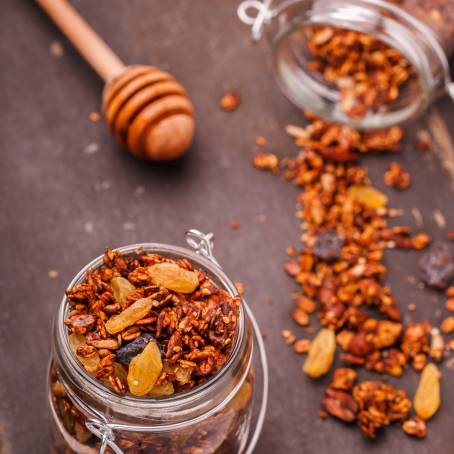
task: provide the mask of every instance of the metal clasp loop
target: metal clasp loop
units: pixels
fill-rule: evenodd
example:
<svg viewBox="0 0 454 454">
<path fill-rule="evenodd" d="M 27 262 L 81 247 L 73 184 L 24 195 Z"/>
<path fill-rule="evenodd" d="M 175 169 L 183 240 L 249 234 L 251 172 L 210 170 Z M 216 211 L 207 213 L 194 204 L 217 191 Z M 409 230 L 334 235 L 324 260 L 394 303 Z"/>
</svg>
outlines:
<svg viewBox="0 0 454 454">
<path fill-rule="evenodd" d="M 88 430 L 101 440 L 101 445 L 99 450 L 99 454 L 104 454 L 107 447 L 109 447 L 113 450 L 115 454 L 123 454 L 123 452 L 115 443 L 115 437 L 112 430 L 107 423 L 94 419 L 87 419 L 85 423 Z"/>
<path fill-rule="evenodd" d="M 191 229 L 185 232 L 186 237 L 186 241 L 190 247 L 192 247 L 196 252 L 196 253 L 204 256 L 214 262 L 218 267 L 219 265 L 213 254 L 214 242 L 214 234 L 210 232 L 211 233 L 205 234 L 195 229 Z"/>
<path fill-rule="evenodd" d="M 273 0 L 245 0 L 238 6 L 237 13 L 240 20 L 247 25 L 252 26 L 251 33 L 253 41 L 259 41 L 263 33 L 263 27 L 266 21 L 270 18 L 271 11 L 270 7 Z M 249 10 L 255 10 L 257 14 L 253 15 L 249 14 Z"/>
</svg>

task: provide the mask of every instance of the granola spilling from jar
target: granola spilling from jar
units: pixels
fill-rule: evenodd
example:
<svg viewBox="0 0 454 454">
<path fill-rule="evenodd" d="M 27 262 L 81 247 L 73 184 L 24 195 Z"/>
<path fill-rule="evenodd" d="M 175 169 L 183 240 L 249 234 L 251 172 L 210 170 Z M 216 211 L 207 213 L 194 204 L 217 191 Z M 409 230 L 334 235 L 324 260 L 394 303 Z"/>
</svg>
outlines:
<svg viewBox="0 0 454 454">
<path fill-rule="evenodd" d="M 357 163 L 363 153 L 399 151 L 404 133 L 400 128 L 364 133 L 348 127 L 328 123 L 308 113 L 309 124 L 305 127 L 287 126 L 287 131 L 301 149 L 296 158 L 280 160 L 278 168 L 283 170 L 285 178 L 299 187 L 297 215 L 302 227 L 302 249 L 288 248 L 284 269 L 302 288 L 292 296 L 296 304 L 289 315 L 307 333 L 313 332 L 312 319 L 316 314 L 322 326 L 319 332 L 311 339 L 293 334 L 285 338 L 297 354 L 307 354 L 302 370 L 313 379 L 331 373 L 336 359 L 343 364 L 334 370 L 332 380 L 322 400 L 323 418 L 329 415 L 348 423 L 355 422 L 368 438 L 375 438 L 381 429 L 394 422 L 400 423 L 404 432 L 417 438 L 424 438 L 427 432 L 426 423 L 437 411 L 441 403 L 439 370 L 435 365 L 443 360 L 452 342 L 445 342 L 444 335 L 454 333 L 454 317 L 446 317 L 438 328 L 425 321 L 405 321 L 391 289 L 383 281 L 389 271 L 384 261 L 385 251 L 390 249 L 421 250 L 419 262 L 420 280 L 425 286 L 446 290 L 446 310 L 454 312 L 454 257 L 448 242 L 432 244 L 430 234 L 402 225 L 394 225 L 401 212 L 389 207 L 387 196 L 373 186 L 365 167 Z M 421 374 L 420 383 L 412 402 L 406 391 L 386 383 L 386 376 L 401 377 L 409 367 Z M 385 183 L 400 189 L 408 187 L 411 175 L 394 161 L 385 174 Z M 362 368 L 380 374 L 380 380 L 358 381 L 358 370 Z M 258 161 L 252 160 L 257 169 L 271 170 Z"/>
<path fill-rule="evenodd" d="M 84 281 L 65 292 L 71 309 L 65 321 L 68 331 L 68 342 L 75 356 L 87 372 L 117 393 L 153 397 L 169 395 L 190 389 L 205 382 L 225 364 L 229 357 L 234 341 L 239 313 L 240 298 L 231 296 L 212 281 L 205 272 L 197 269 L 186 259 L 176 260 L 156 254 L 139 251 L 134 255 L 122 255 L 118 251 L 106 250 L 103 265 L 88 273 Z"/>
<path fill-rule="evenodd" d="M 308 49 L 313 58 L 309 63 L 310 70 L 321 74 L 325 81 L 339 89 L 340 98 L 339 105 L 343 112 L 350 117 L 359 119 L 363 117 L 370 111 L 381 111 L 397 100 L 404 84 L 412 77 L 413 73 L 410 63 L 398 51 L 379 40 L 369 35 L 355 31 L 325 26 L 306 28 L 307 41 Z"/>
</svg>

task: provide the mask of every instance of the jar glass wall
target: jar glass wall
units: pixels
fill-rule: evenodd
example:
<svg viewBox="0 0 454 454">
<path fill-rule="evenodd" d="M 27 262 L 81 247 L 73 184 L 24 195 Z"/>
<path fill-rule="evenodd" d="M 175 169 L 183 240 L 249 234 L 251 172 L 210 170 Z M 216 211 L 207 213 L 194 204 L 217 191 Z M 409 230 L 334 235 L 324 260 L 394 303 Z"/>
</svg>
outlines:
<svg viewBox="0 0 454 454">
<path fill-rule="evenodd" d="M 63 322 L 68 312 L 68 303 L 64 297 L 59 309 L 54 328 L 53 352 L 49 370 L 49 400 L 51 408 L 51 433 L 54 452 L 94 453 L 104 451 L 103 441 L 107 448 L 106 452 L 125 453 L 194 453 L 241 453 L 253 446 L 260 431 L 266 404 L 267 379 L 262 340 L 257 343 L 256 326 L 251 313 L 245 304 L 241 306 L 234 347 L 226 364 L 213 376 L 204 383 L 191 390 L 160 398 L 141 398 L 128 395 L 120 396 L 87 374 L 70 350 L 66 328 Z M 185 258 L 208 275 L 213 282 L 233 296 L 238 294 L 234 284 L 212 260 L 187 249 L 157 244 L 141 244 L 118 249 L 122 254 L 133 254 L 139 248 L 171 258 Z M 99 267 L 102 261 L 100 257 L 89 264 L 75 277 L 69 288 L 84 280 L 87 271 Z M 250 433 L 251 418 L 256 432 Z"/>
<path fill-rule="evenodd" d="M 383 128 L 409 121 L 420 115 L 439 94 L 451 90 L 447 57 L 454 47 L 454 5 L 436 0 L 292 0 L 281 2 L 244 2 L 239 9 L 240 19 L 253 26 L 253 35 L 257 38 L 264 32 L 271 47 L 274 71 L 278 84 L 286 96 L 298 106 L 331 121 L 347 124 L 360 129 L 370 129 Z M 395 101 L 356 118 L 346 114 L 341 107 L 341 93 L 339 87 L 326 81 L 322 74 L 310 67 L 314 58 L 308 44 L 308 30 L 315 27 L 329 27 L 364 33 L 397 50 L 411 65 L 413 75 L 402 87 L 398 97 Z M 258 15 L 253 18 L 247 14 L 251 8 L 258 8 Z"/>
</svg>

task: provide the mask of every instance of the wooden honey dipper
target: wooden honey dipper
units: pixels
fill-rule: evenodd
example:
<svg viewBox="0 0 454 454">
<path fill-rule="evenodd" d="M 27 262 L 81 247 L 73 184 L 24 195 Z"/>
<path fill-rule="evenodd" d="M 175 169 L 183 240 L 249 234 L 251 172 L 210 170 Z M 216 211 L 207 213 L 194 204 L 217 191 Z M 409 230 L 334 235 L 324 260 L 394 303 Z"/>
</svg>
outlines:
<svg viewBox="0 0 454 454">
<path fill-rule="evenodd" d="M 130 150 L 137 157 L 150 160 L 172 160 L 182 155 L 191 144 L 195 128 L 194 109 L 185 89 L 172 75 L 153 66 L 125 66 L 119 58 L 66 0 L 36 0 L 42 7 L 90 65 L 106 83 L 103 94 L 103 109 L 108 126 L 119 143 Z"/>
</svg>

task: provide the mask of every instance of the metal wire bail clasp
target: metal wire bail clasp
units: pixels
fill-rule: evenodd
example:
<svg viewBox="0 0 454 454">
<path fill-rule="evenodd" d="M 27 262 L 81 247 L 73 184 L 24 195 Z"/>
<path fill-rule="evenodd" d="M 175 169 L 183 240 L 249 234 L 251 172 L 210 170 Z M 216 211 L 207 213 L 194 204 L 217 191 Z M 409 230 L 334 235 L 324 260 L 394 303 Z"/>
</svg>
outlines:
<svg viewBox="0 0 454 454">
<path fill-rule="evenodd" d="M 259 41 L 263 33 L 263 27 L 265 23 L 269 18 L 271 14 L 270 5 L 271 7 L 272 0 L 245 0 L 238 6 L 237 12 L 239 19 L 246 24 L 252 26 L 251 33 L 253 41 Z M 253 15 L 249 14 L 249 10 L 255 10 L 257 14 Z"/>
<path fill-rule="evenodd" d="M 214 240 L 214 234 L 210 232 L 211 233 L 205 234 L 195 229 L 191 229 L 185 232 L 186 237 L 186 241 L 196 252 L 196 253 L 204 256 L 209 259 L 213 262 L 220 267 L 219 263 L 218 263 L 213 254 Z"/>
<path fill-rule="evenodd" d="M 123 454 L 123 452 L 114 442 L 115 438 L 112 430 L 107 423 L 94 419 L 88 419 L 85 423 L 86 426 L 90 431 L 92 433 L 101 440 L 101 445 L 99 450 L 99 454 L 104 454 L 107 447 L 111 448 L 115 454 Z"/>
</svg>

